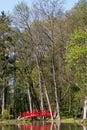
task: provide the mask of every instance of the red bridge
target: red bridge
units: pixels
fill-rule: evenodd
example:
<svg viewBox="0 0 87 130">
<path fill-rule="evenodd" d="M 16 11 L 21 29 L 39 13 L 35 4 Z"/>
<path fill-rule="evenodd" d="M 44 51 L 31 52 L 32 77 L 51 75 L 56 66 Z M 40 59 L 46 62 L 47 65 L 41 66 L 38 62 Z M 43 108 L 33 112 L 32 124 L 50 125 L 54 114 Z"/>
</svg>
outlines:
<svg viewBox="0 0 87 130">
<path fill-rule="evenodd" d="M 23 118 L 31 118 L 44 117 L 50 117 L 51 115 L 49 110 L 34 110 L 30 111 L 27 111 L 22 113 L 21 111 L 20 115 L 20 119 Z M 52 112 L 52 116 L 54 113 L 55 112 Z"/>
</svg>

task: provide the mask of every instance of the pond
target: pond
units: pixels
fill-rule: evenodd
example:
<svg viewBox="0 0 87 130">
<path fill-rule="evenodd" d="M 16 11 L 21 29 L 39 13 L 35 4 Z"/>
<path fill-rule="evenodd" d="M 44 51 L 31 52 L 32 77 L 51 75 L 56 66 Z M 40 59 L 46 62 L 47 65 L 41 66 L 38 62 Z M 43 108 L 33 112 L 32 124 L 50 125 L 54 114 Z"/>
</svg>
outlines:
<svg viewBox="0 0 87 130">
<path fill-rule="evenodd" d="M 63 123 L 61 123 L 61 125 L 54 123 L 50 124 L 52 123 L 38 123 L 40 124 L 36 123 L 32 123 L 34 124 L 28 124 L 14 125 L 5 125 L 1 126 L 0 124 L 0 130 L 87 130 L 87 128 L 79 125 L 77 124 Z"/>
</svg>

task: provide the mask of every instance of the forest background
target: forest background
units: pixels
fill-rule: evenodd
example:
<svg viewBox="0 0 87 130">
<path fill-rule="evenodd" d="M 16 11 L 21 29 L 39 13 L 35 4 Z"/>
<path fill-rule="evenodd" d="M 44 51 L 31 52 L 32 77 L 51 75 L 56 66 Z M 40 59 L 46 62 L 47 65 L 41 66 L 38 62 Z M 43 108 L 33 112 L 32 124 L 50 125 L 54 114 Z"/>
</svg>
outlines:
<svg viewBox="0 0 87 130">
<path fill-rule="evenodd" d="M 70 11 L 63 12 L 62 7 L 62 0 L 37 0 L 33 5 L 31 10 L 25 2 L 20 2 L 14 7 L 13 14 L 7 16 L 4 11 L 1 12 L 0 19 L 0 105 L 0 113 L 7 118 L 13 117 L 17 117 L 20 113 L 28 110 L 32 110 L 36 109 L 40 110 L 49 109 L 51 114 L 51 118 L 53 120 L 52 111 L 56 111 L 56 118 L 60 119 L 64 117 L 82 117 L 83 113 L 83 102 L 87 95 L 87 0 L 80 0 Z"/>
</svg>

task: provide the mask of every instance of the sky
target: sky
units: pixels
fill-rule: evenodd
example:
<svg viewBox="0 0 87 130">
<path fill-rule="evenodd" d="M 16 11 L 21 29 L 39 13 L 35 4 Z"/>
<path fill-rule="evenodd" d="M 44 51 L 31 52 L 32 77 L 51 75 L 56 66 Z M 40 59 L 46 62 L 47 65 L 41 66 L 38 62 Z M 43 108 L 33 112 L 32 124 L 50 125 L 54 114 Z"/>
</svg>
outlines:
<svg viewBox="0 0 87 130">
<path fill-rule="evenodd" d="M 68 10 L 72 8 L 79 0 L 64 0 L 65 6 L 65 10 Z"/>
<path fill-rule="evenodd" d="M 32 2 L 36 1 L 34 0 L 0 0 L 0 12 L 4 10 L 6 14 L 7 13 L 11 13 L 14 7 L 14 6 L 18 4 L 18 2 L 23 1 L 25 1 L 29 6 L 30 7 Z M 64 0 L 65 6 L 64 5 L 65 10 L 68 10 L 72 8 L 75 4 L 76 2 L 77 4 L 78 0 Z"/>
</svg>

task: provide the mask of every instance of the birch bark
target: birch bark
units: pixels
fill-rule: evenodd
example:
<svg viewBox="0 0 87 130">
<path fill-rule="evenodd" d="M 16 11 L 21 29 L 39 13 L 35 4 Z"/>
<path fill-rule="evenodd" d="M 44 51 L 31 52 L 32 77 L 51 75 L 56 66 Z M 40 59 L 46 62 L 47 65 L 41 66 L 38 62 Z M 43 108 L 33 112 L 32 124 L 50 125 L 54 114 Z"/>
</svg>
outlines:
<svg viewBox="0 0 87 130">
<path fill-rule="evenodd" d="M 32 111 L 32 107 L 31 100 L 30 91 L 28 87 L 28 95 L 29 99 L 30 111 Z"/>
<path fill-rule="evenodd" d="M 87 117 L 87 97 L 84 101 L 84 105 L 83 112 L 83 119 L 86 119 Z"/>
</svg>

